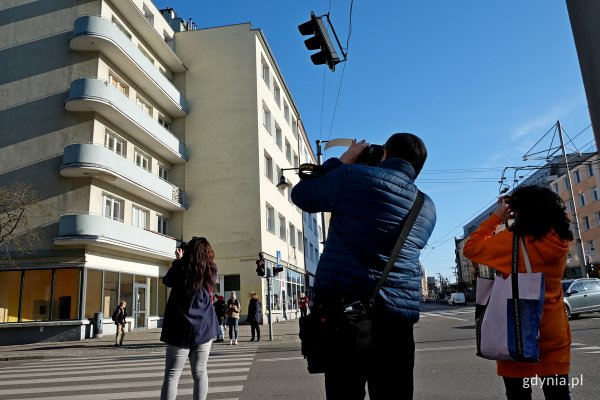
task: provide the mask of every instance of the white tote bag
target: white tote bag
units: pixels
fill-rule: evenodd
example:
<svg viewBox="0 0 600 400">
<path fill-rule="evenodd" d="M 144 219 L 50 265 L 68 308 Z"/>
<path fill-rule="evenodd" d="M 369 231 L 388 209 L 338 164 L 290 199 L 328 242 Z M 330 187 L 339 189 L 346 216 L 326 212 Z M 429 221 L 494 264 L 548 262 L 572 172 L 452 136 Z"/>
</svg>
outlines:
<svg viewBox="0 0 600 400">
<path fill-rule="evenodd" d="M 544 278 L 543 273 L 533 273 L 524 244 L 521 240 L 527 273 L 513 273 L 505 279 L 498 275 L 494 280 L 482 278 L 477 279 L 476 310 L 477 355 L 492 360 L 507 360 L 533 362 L 539 362 L 539 330 L 544 298 Z M 513 297 L 513 287 L 518 281 L 518 287 Z M 513 271 L 516 271 L 517 262 L 513 259 Z M 512 281 L 516 274 L 517 282 Z"/>
</svg>

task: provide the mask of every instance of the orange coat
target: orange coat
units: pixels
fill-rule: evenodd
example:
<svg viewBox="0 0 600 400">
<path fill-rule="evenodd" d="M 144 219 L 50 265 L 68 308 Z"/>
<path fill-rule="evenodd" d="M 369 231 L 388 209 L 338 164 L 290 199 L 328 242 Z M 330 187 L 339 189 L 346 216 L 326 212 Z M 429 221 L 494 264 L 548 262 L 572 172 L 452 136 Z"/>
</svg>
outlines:
<svg viewBox="0 0 600 400">
<path fill-rule="evenodd" d="M 545 293 L 540 332 L 540 349 L 541 359 L 539 363 L 528 363 L 512 361 L 497 361 L 497 374 L 504 377 L 512 377 L 519 378 L 523 377 L 565 375 L 569 374 L 571 334 L 567 316 L 564 307 L 563 298 L 562 281 L 568 250 L 568 241 L 562 239 L 553 230 L 543 238 L 533 242 L 530 237 L 525 240 L 527 250 L 533 272 L 544 272 Z M 502 223 L 502 219 L 493 213 L 476 231 L 472 233 L 465 245 L 463 251 L 464 256 L 474 262 L 488 266 L 500 272 L 506 276 L 510 275 L 512 268 L 513 233 L 507 230 L 493 234 L 497 226 Z M 525 268 L 521 250 L 519 250 L 519 272 L 525 272 Z"/>
</svg>

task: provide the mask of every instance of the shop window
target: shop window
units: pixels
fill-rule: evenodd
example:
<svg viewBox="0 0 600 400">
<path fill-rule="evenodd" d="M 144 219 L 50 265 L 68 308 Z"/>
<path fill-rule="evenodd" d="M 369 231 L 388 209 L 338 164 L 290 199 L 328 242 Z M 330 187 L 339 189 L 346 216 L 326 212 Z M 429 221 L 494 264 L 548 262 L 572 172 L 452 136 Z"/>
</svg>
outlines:
<svg viewBox="0 0 600 400">
<path fill-rule="evenodd" d="M 158 297 L 158 278 L 152 276 L 149 280 L 149 315 L 154 316 L 158 315 L 158 307 L 157 303 Z"/>
<path fill-rule="evenodd" d="M 2 271 L 0 274 L 0 323 L 13 322 L 18 322 L 19 302 L 20 295 L 21 279 L 21 271 Z"/>
<path fill-rule="evenodd" d="M 120 273 L 120 282 L 119 289 L 120 287 L 119 296 L 119 301 L 127 301 L 127 308 L 129 315 L 133 315 L 132 314 L 134 302 L 133 304 L 133 274 Z"/>
<path fill-rule="evenodd" d="M 118 304 L 118 273 L 116 272 L 104 271 L 104 288 L 102 301 L 103 313 L 106 318 L 110 318 L 114 310 Z"/>
<path fill-rule="evenodd" d="M 79 318 L 79 296 L 81 281 L 81 269 L 56 269 L 54 275 L 54 284 L 51 320 L 71 320 Z"/>
<path fill-rule="evenodd" d="M 22 299 L 22 307 L 21 322 L 36 321 L 47 321 L 50 317 L 50 302 L 51 284 L 52 270 L 26 270 L 24 273 Z"/>
<path fill-rule="evenodd" d="M 93 318 L 94 313 L 101 312 L 102 288 L 102 271 L 93 269 L 88 269 L 87 272 L 86 293 L 85 312 L 85 318 Z"/>
</svg>

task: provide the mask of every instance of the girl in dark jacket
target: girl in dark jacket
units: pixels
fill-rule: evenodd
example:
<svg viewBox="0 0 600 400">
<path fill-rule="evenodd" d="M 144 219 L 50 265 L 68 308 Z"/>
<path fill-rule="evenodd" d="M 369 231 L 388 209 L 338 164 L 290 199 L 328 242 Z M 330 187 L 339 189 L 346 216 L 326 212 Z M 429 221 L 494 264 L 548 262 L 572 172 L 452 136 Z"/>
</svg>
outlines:
<svg viewBox="0 0 600 400">
<path fill-rule="evenodd" d="M 167 342 L 165 371 L 161 394 L 161 400 L 171 400 L 176 398 L 179 378 L 187 358 L 189 357 L 194 384 L 193 391 L 193 400 L 206 399 L 208 391 L 207 361 L 209 356 L 212 340 L 218 331 L 217 318 L 212 304 L 211 293 L 217 274 L 217 268 L 214 262 L 214 253 L 208 241 L 204 237 L 198 238 L 194 237 L 182 248 L 176 249 L 176 259 L 163 279 L 165 285 L 172 288 L 166 307 L 160 341 Z"/>
<path fill-rule="evenodd" d="M 260 341 L 260 325 L 262 322 L 262 306 L 260 301 L 256 292 L 252 292 L 251 297 L 249 301 L 248 310 L 247 322 L 249 322 L 251 327 L 251 341 Z"/>
</svg>

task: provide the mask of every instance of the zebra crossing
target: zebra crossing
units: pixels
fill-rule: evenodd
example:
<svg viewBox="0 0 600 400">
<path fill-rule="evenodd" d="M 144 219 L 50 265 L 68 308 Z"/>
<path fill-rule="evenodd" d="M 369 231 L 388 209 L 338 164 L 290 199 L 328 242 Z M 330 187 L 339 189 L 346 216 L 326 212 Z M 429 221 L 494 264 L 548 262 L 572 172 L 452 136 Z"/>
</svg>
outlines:
<svg viewBox="0 0 600 400">
<path fill-rule="evenodd" d="M 164 351 L 152 353 L 130 353 L 117 355 L 95 356 L 91 358 L 71 358 L 32 360 L 22 364 L 0 368 L 0 399 L 5 400 L 67 400 L 84 399 L 88 400 L 121 399 L 159 399 L 164 371 Z M 208 362 L 209 388 L 208 400 L 234 400 L 240 397 L 255 357 L 257 346 L 213 346 Z M 178 399 L 192 399 L 193 383 L 188 361 L 179 380 Z"/>
<path fill-rule="evenodd" d="M 435 310 L 424 312 L 423 310 L 420 314 L 420 318 L 433 318 L 437 317 L 440 318 L 445 318 L 463 321 L 468 321 L 473 319 L 475 314 L 475 307 L 460 307 L 460 308 L 444 310 Z"/>
</svg>

